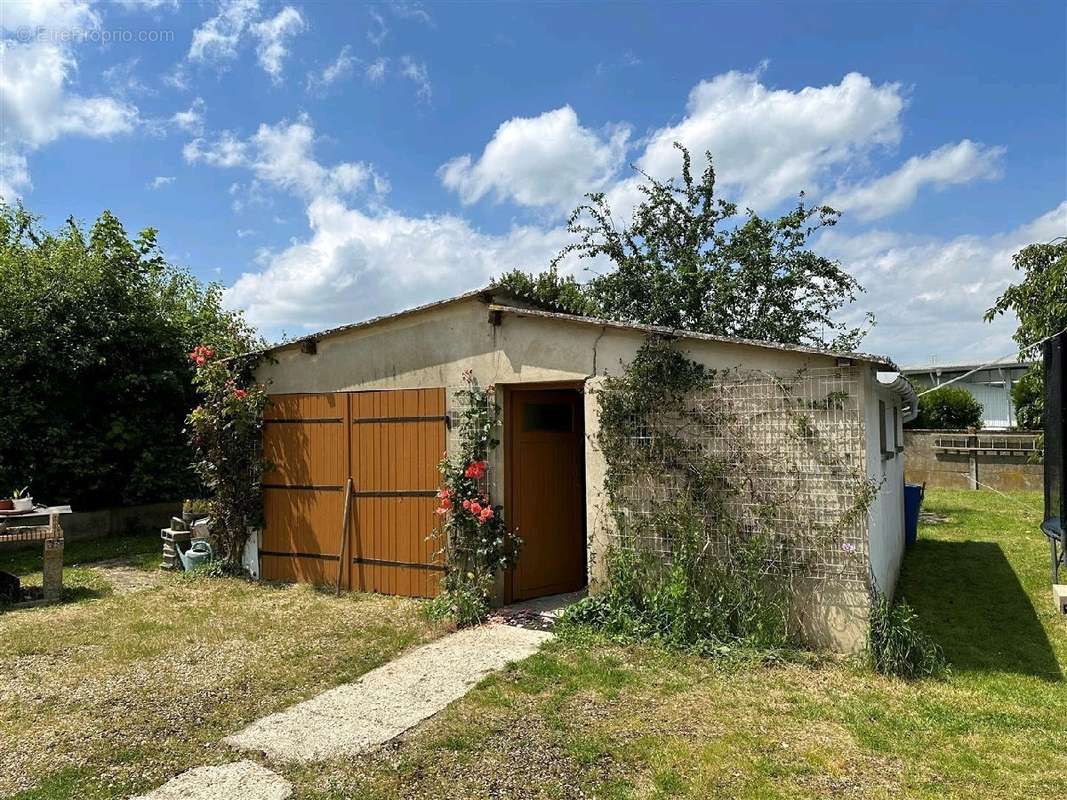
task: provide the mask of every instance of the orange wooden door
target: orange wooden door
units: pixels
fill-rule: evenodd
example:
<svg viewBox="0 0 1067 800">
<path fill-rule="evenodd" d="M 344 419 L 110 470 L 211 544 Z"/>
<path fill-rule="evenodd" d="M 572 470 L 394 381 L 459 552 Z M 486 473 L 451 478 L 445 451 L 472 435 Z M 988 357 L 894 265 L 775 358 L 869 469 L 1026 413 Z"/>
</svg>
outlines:
<svg viewBox="0 0 1067 800">
<path fill-rule="evenodd" d="M 439 485 L 437 465 L 446 447 L 444 389 L 345 393 L 274 395 L 264 414 L 264 455 L 274 466 L 263 478 L 264 527 L 260 555 L 264 579 L 333 585 L 342 569 L 342 583 L 353 590 L 422 597 L 437 595 L 443 565 L 435 555 L 440 543 L 427 539 L 438 524 L 435 495 Z M 345 564 L 341 563 L 344 491 L 349 475 L 353 480 Z"/>
<path fill-rule="evenodd" d="M 444 562 L 434 555 L 441 543 L 428 538 L 438 525 L 435 496 L 441 483 L 437 466 L 446 448 L 445 389 L 403 390 L 357 392 L 350 394 L 350 447 L 353 483 L 349 585 L 352 590 L 428 598 L 437 595 Z"/>
<path fill-rule="evenodd" d="M 263 478 L 264 527 L 260 553 L 262 577 L 269 580 L 320 583 L 330 583 L 336 580 L 341 546 L 344 489 L 349 473 L 346 433 L 349 426 L 347 396 L 343 394 L 290 394 L 273 396 L 264 413 L 263 443 L 265 458 L 275 465 Z"/>
<path fill-rule="evenodd" d="M 515 389 L 510 392 L 508 473 L 510 506 L 507 519 L 523 541 L 521 555 L 512 577 L 512 595 L 518 600 L 577 590 L 586 583 L 583 406 L 580 393 L 573 389 L 532 390 Z"/>
</svg>

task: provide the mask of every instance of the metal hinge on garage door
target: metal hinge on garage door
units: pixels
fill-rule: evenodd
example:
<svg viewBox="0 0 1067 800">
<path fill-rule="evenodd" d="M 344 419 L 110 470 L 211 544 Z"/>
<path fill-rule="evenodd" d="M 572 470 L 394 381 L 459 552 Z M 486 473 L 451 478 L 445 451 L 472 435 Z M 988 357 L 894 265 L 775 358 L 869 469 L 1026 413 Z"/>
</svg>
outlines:
<svg viewBox="0 0 1067 800">
<path fill-rule="evenodd" d="M 351 589 L 409 596 L 435 596 L 444 567 L 437 553 L 439 546 L 431 536 L 439 523 L 434 511 L 439 478 L 437 466 L 446 443 L 445 391 L 438 388 L 322 394 L 275 395 L 265 414 L 264 437 L 265 456 L 276 466 L 263 480 L 265 524 L 262 554 L 262 574 L 269 579 L 332 583 L 343 568 L 342 582 Z M 354 480 L 346 546 L 342 548 L 341 525 L 348 476 Z M 346 550 L 345 564 L 339 564 L 341 550 Z"/>
</svg>

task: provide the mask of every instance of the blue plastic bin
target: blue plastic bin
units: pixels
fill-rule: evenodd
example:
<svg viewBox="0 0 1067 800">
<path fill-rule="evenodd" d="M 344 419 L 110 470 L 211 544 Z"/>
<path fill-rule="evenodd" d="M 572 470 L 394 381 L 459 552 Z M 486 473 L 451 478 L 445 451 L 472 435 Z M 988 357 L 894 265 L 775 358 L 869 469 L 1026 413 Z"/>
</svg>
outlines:
<svg viewBox="0 0 1067 800">
<path fill-rule="evenodd" d="M 914 544 L 917 538 L 918 525 L 920 509 L 924 493 L 924 485 L 905 483 L 904 489 L 905 501 L 905 537 L 906 547 Z"/>
</svg>

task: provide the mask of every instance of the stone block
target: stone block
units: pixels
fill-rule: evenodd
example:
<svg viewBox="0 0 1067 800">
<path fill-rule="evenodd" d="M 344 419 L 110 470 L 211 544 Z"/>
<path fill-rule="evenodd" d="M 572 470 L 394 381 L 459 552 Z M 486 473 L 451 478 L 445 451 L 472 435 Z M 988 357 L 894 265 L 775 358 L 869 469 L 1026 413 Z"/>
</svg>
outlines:
<svg viewBox="0 0 1067 800">
<path fill-rule="evenodd" d="M 1067 585 L 1063 584 L 1055 584 L 1053 587 L 1053 599 L 1058 613 L 1067 617 Z"/>
</svg>

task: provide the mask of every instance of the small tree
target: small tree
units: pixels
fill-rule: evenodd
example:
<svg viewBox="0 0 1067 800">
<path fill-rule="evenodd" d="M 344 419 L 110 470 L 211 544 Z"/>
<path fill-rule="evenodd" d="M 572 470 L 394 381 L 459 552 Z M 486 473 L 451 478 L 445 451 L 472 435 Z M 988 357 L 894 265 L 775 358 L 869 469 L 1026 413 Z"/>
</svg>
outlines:
<svg viewBox="0 0 1067 800">
<path fill-rule="evenodd" d="M 193 468 L 212 494 L 209 502 L 212 534 L 220 550 L 219 554 L 229 567 L 239 571 L 244 547 L 251 529 L 262 526 L 261 478 L 269 465 L 262 457 L 262 416 L 269 399 L 263 387 L 248 381 L 251 363 L 246 360 L 221 360 L 212 347 L 200 345 L 188 355 L 196 367 L 194 382 L 203 400 L 187 417 L 187 431 L 198 456 Z"/>
<path fill-rule="evenodd" d="M 1028 245 L 1013 256 L 1014 268 L 1024 274 L 1022 282 L 1010 286 L 984 315 L 988 323 L 1000 315 L 1012 312 L 1018 316 L 1019 324 L 1013 337 L 1022 349 L 1020 358 L 1038 359 L 1040 353 L 1036 343 L 1067 328 L 1067 238 L 1062 237 L 1052 243 Z M 1016 386 L 1013 396 L 1020 425 L 1030 428 L 1039 428 L 1042 424 L 1044 399 L 1044 379 L 1042 366 L 1036 363 Z"/>
<path fill-rule="evenodd" d="M 709 152 L 705 169 L 698 178 L 692 174 L 689 150 L 676 143 L 681 155 L 681 182 L 661 181 L 643 172 L 642 199 L 627 227 L 617 228 L 605 193 L 593 193 L 569 215 L 568 231 L 576 237 L 552 262 L 550 271 L 535 275 L 512 272 L 500 279 L 503 286 L 520 290 L 549 304 L 566 304 L 578 310 L 616 320 L 731 336 L 853 350 L 866 332 L 861 328 L 850 328 L 835 320 L 835 314 L 864 290 L 837 262 L 808 249 L 808 239 L 819 230 L 836 224 L 840 213 L 827 206 L 807 207 L 802 199 L 792 211 L 776 219 L 766 219 L 751 211 L 739 222 L 737 205 L 715 196 L 715 174 Z M 581 259 L 607 259 L 614 268 L 583 285 L 557 274 L 557 267 L 572 254 Z"/>
<path fill-rule="evenodd" d="M 909 425 L 910 427 L 928 429 L 959 430 L 980 429 L 983 423 L 983 406 L 970 392 L 960 387 L 950 385 L 939 388 L 919 398 L 919 414 Z"/>
</svg>

